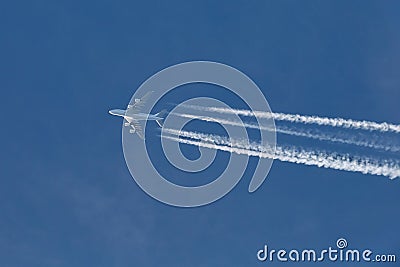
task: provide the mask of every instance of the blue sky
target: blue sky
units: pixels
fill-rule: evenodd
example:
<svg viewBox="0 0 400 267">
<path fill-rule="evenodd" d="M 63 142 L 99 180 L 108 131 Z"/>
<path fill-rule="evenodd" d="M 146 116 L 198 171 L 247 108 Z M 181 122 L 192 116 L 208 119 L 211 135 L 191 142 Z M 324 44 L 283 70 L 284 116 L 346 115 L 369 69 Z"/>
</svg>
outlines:
<svg viewBox="0 0 400 267">
<path fill-rule="evenodd" d="M 399 254 L 399 181 L 385 178 L 278 162 L 274 162 L 271 172 L 261 188 L 253 194 L 246 192 L 252 173 L 246 174 L 232 192 L 221 200 L 202 208 L 186 209 L 171 207 L 160 203 L 146 195 L 133 181 L 125 164 L 121 144 L 121 121 L 106 113 L 110 108 L 123 107 L 141 83 L 159 70 L 177 63 L 194 60 L 208 60 L 221 62 L 239 69 L 252 78 L 263 91 L 273 111 L 310 114 L 399 123 L 400 76 L 400 61 L 399 2 L 393 1 L 262 1 L 255 3 L 244 1 L 202 1 L 198 3 L 183 1 L 46 1 L 8 1 L 0 4 L 0 80 L 2 112 L 0 187 L 0 266 L 257 266 L 256 253 L 266 242 L 272 246 L 289 248 L 324 247 L 334 244 L 339 237 L 346 237 L 351 246 Z M 339 265 L 321 263 L 321 267 Z"/>
</svg>

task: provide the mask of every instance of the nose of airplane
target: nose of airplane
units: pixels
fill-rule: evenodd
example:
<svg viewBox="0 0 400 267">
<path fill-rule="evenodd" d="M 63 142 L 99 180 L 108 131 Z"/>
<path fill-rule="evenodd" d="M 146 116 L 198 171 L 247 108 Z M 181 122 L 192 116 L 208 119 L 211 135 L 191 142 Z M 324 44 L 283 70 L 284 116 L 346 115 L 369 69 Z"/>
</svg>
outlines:
<svg viewBox="0 0 400 267">
<path fill-rule="evenodd" d="M 118 116 L 124 117 L 125 113 L 125 110 L 117 109 L 111 109 L 113 110 L 109 110 L 109 114 L 113 115 Z"/>
</svg>

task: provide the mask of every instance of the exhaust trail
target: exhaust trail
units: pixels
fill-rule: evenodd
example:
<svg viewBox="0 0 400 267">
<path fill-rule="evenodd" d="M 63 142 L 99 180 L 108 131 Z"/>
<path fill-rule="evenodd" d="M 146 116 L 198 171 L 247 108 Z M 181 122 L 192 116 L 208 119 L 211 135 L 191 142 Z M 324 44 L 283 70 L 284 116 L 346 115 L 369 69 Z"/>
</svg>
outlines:
<svg viewBox="0 0 400 267">
<path fill-rule="evenodd" d="M 372 140 L 367 141 L 363 140 L 356 140 L 351 136 L 347 136 L 344 138 L 335 136 L 315 130 L 314 132 L 290 128 L 291 127 L 276 126 L 276 132 L 289 135 L 308 138 L 321 141 L 327 141 L 337 143 L 359 146 L 369 148 L 386 151 L 396 152 L 400 152 L 400 147 L 396 146 L 390 146 L 376 143 Z M 173 113 L 174 115 L 179 116 L 186 118 L 192 119 L 196 119 L 208 122 L 215 122 L 228 125 L 235 126 L 243 126 L 247 128 L 254 129 L 269 131 L 273 131 L 274 129 L 270 127 L 261 126 L 256 124 L 242 122 L 229 120 L 218 118 L 203 116 L 198 116 L 190 114 L 178 113 Z"/>
<path fill-rule="evenodd" d="M 389 132 L 400 133 L 400 125 L 383 122 L 381 123 L 369 121 L 361 121 L 349 119 L 339 118 L 333 118 L 314 116 L 295 114 L 275 113 L 259 111 L 255 111 L 236 109 L 232 109 L 216 107 L 207 107 L 192 105 L 184 105 L 185 107 L 197 110 L 220 113 L 225 114 L 233 114 L 250 117 L 255 117 L 259 118 L 272 119 L 279 121 L 285 121 L 294 123 L 313 124 L 353 129 L 358 129 L 372 131 Z"/>
<path fill-rule="evenodd" d="M 170 129 L 162 129 L 167 133 L 173 136 L 163 135 L 164 138 L 186 144 L 213 149 L 250 156 L 274 159 L 284 162 L 288 162 L 346 171 L 355 172 L 366 174 L 385 176 L 394 179 L 400 177 L 400 167 L 398 162 L 387 160 L 375 160 L 368 158 L 357 157 L 335 153 L 329 153 L 321 151 L 317 151 L 305 150 L 301 148 L 276 146 L 276 150 L 272 147 L 265 146 L 245 140 L 234 140 L 223 136 Z"/>
</svg>

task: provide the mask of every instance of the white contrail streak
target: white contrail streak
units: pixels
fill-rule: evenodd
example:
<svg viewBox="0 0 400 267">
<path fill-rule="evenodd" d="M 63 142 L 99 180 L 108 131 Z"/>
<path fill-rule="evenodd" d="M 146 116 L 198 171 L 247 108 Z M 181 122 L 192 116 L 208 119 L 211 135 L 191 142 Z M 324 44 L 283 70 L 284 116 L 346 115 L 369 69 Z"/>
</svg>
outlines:
<svg viewBox="0 0 400 267">
<path fill-rule="evenodd" d="M 309 138 L 322 141 L 326 141 L 345 144 L 360 146 L 375 149 L 387 151 L 398 152 L 400 151 L 400 147 L 396 146 L 390 146 L 376 143 L 372 140 L 367 141 L 361 140 L 355 140 L 354 137 L 349 136 L 345 138 L 334 136 L 330 134 L 314 131 L 314 132 L 297 129 L 292 129 L 288 127 L 276 126 L 276 132 L 289 135 Z M 263 130 L 267 131 L 271 131 L 275 130 L 271 127 L 262 126 L 255 124 L 229 120 L 224 119 L 205 116 L 198 116 L 190 114 L 178 113 L 173 113 L 174 115 L 192 119 L 198 119 L 204 121 L 211 122 L 215 122 L 227 125 L 236 126 L 243 126 L 247 128 Z"/>
<path fill-rule="evenodd" d="M 256 156 L 262 158 L 267 158 L 279 160 L 285 162 L 290 162 L 299 164 L 310 165 L 326 168 L 355 172 L 359 172 L 365 174 L 379 175 L 388 177 L 392 179 L 400 177 L 400 167 L 398 163 L 386 160 L 378 161 L 367 158 L 363 158 L 346 155 L 342 155 L 335 153 L 329 153 L 317 151 L 308 151 L 303 149 L 292 147 L 283 147 L 277 146 L 275 150 L 270 147 L 264 146 L 254 143 L 250 143 L 245 140 L 233 140 L 222 136 L 169 129 L 166 128 L 162 130 L 170 134 L 178 136 L 179 137 L 162 135 L 168 139 L 186 144 L 224 151 L 251 156 Z M 185 137 L 191 139 L 185 139 L 180 137 Z"/>
<path fill-rule="evenodd" d="M 228 114 L 235 114 L 243 116 L 269 119 L 273 119 L 279 121 L 286 121 L 294 123 L 313 124 L 330 126 L 335 127 L 347 128 L 354 129 L 359 129 L 372 131 L 389 132 L 400 133 L 400 125 L 396 124 L 392 124 L 384 122 L 381 123 L 369 121 L 360 121 L 348 119 L 338 118 L 333 118 L 313 116 L 294 114 L 276 113 L 259 111 L 254 111 L 237 109 L 233 109 L 216 107 L 207 107 L 192 105 L 184 105 L 185 107 L 193 109 L 198 110 Z"/>
</svg>

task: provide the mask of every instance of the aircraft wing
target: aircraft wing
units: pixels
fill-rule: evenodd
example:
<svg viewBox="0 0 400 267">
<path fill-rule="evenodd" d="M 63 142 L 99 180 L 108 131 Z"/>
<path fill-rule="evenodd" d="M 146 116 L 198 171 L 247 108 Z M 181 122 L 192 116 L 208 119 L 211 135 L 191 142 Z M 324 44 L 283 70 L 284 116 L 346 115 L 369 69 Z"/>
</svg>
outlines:
<svg viewBox="0 0 400 267">
<path fill-rule="evenodd" d="M 142 128 L 139 122 L 140 121 L 132 121 L 131 124 L 131 126 L 135 131 L 140 138 L 144 140 L 144 136 Z"/>
<path fill-rule="evenodd" d="M 150 96 L 153 92 L 154 91 L 149 91 L 141 98 L 131 105 L 128 105 L 127 113 L 131 113 L 136 114 L 134 113 L 139 113 L 146 103 Z"/>
</svg>

